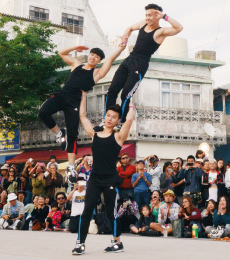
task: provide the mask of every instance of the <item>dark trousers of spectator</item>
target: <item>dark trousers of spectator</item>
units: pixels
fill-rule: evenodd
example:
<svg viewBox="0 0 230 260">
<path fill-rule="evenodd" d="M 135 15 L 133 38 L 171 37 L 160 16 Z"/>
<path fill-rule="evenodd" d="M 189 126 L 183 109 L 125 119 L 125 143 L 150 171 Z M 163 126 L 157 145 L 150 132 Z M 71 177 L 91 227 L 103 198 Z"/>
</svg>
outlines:
<svg viewBox="0 0 230 260">
<path fill-rule="evenodd" d="M 70 218 L 69 227 L 69 231 L 72 233 L 78 233 L 79 227 L 80 215 L 76 215 L 78 216 L 71 216 Z"/>
<path fill-rule="evenodd" d="M 135 215 L 123 215 L 120 219 L 121 225 L 121 229 L 122 233 L 129 232 L 130 232 L 129 226 L 132 224 L 135 224 L 138 220 Z"/>
<path fill-rule="evenodd" d="M 132 188 L 119 188 L 119 194 L 120 198 L 124 196 L 124 194 L 128 195 L 129 197 L 133 199 L 134 193 L 134 189 Z"/>
<path fill-rule="evenodd" d="M 134 199 L 138 205 L 138 209 L 140 210 L 141 206 L 145 205 L 149 205 L 151 196 L 151 193 L 146 191 L 142 192 L 134 192 Z"/>
<path fill-rule="evenodd" d="M 89 227 L 93 212 L 96 207 L 99 198 L 102 191 L 104 195 L 105 206 L 106 212 L 111 224 L 113 232 L 114 237 L 119 237 L 121 234 L 120 222 L 119 218 L 115 218 L 117 215 L 117 208 L 118 190 L 111 182 L 111 177 L 107 182 L 103 178 L 103 182 L 98 179 L 91 176 L 88 181 L 85 199 L 85 205 L 84 210 L 81 217 L 80 231 L 78 233 L 78 240 L 80 240 L 80 243 L 85 243 L 85 242 Z"/>
</svg>

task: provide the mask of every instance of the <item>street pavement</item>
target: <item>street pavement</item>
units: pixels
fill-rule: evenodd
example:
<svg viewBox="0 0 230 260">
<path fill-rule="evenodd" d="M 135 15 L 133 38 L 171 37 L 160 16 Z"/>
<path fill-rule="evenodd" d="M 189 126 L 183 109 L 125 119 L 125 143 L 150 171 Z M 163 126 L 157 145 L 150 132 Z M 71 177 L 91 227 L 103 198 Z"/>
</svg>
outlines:
<svg viewBox="0 0 230 260">
<path fill-rule="evenodd" d="M 170 237 L 165 238 L 161 237 L 143 237 L 130 234 L 124 234 L 121 240 L 124 245 L 125 251 L 121 253 L 103 253 L 103 249 L 110 245 L 111 235 L 88 235 L 86 243 L 86 253 L 82 255 L 72 256 L 71 252 L 74 247 L 77 235 L 66 232 L 53 232 L 31 231 L 0 230 L 0 260 L 40 260 L 57 259 L 70 260 L 78 258 L 94 260 L 100 259 L 101 260 L 105 259 L 114 260 L 112 259 L 121 260 L 125 259 L 132 260 L 136 259 L 167 260 L 203 260 L 207 259 L 209 260 L 228 259 L 230 246 L 229 242 L 225 242 L 213 241 L 209 239 L 181 239 Z"/>
</svg>

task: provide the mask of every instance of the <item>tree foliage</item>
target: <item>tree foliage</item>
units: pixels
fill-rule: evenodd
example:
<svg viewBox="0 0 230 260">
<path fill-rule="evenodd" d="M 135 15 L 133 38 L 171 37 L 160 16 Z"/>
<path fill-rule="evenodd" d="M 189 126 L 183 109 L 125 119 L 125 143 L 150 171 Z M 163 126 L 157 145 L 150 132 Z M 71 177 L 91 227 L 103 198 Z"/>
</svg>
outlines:
<svg viewBox="0 0 230 260">
<path fill-rule="evenodd" d="M 49 22 L 44 22 L 20 23 L 9 17 L 4 16 L 0 18 L 0 129 L 3 125 L 8 128 L 13 121 L 22 124 L 37 120 L 38 107 L 47 99 L 48 94 L 60 88 L 60 84 L 64 83 L 64 77 L 59 75 L 56 70 L 66 65 L 54 50 L 55 46 L 51 40 L 51 36 L 59 31 L 51 26 Z"/>
</svg>

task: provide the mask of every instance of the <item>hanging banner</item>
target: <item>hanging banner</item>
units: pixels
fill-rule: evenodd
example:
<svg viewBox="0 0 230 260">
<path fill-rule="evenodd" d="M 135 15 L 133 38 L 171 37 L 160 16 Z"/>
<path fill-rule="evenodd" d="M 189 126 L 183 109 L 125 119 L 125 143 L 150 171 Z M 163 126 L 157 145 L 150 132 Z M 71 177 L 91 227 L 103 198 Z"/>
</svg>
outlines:
<svg viewBox="0 0 230 260">
<path fill-rule="evenodd" d="M 17 150 L 21 149 L 20 148 L 20 125 L 18 125 L 18 128 L 14 130 L 10 131 L 4 130 L 6 129 L 1 129 L 0 132 L 0 151 Z"/>
</svg>

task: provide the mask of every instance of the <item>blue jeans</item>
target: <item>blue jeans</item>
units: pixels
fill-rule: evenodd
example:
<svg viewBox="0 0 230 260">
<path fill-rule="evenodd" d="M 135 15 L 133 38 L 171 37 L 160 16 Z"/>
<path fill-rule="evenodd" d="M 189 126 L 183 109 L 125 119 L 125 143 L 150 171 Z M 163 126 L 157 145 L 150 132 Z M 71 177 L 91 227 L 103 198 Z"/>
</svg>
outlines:
<svg viewBox="0 0 230 260">
<path fill-rule="evenodd" d="M 134 190 L 134 201 L 136 201 L 138 205 L 139 211 L 140 209 L 143 205 L 149 205 L 151 196 L 150 192 L 145 191 L 143 192 L 135 192 Z"/>
</svg>

